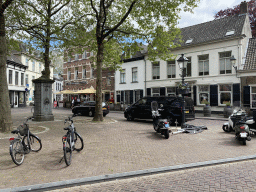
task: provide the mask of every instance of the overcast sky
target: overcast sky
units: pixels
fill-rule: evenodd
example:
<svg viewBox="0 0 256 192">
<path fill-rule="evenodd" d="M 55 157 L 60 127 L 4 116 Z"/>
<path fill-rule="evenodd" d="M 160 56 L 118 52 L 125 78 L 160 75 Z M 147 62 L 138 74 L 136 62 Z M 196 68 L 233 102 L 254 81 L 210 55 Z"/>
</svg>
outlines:
<svg viewBox="0 0 256 192">
<path fill-rule="evenodd" d="M 178 25 L 181 28 L 198 24 L 214 20 L 214 16 L 219 10 L 228 8 L 232 8 L 240 3 L 245 0 L 201 0 L 197 8 L 194 9 L 194 14 L 185 12 L 180 13 L 181 18 Z"/>
</svg>

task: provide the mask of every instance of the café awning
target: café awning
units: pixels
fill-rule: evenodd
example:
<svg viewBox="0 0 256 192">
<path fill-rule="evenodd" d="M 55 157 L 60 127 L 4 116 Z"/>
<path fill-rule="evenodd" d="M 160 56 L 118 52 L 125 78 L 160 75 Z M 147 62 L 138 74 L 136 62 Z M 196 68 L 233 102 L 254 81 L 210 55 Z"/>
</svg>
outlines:
<svg viewBox="0 0 256 192">
<path fill-rule="evenodd" d="M 58 94 L 75 94 L 75 92 L 70 90 L 64 90 L 62 91 L 61 91 L 57 93 L 56 92 L 56 96 Z"/>
<path fill-rule="evenodd" d="M 96 90 L 94 89 L 89 88 L 87 89 L 79 90 L 74 93 L 78 94 L 89 94 L 96 93 Z"/>
</svg>

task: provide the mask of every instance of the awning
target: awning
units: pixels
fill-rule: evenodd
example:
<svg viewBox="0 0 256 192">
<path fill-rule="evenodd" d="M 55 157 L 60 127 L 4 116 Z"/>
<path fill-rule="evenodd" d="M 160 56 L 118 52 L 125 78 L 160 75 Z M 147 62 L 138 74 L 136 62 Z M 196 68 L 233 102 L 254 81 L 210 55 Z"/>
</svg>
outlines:
<svg viewBox="0 0 256 192">
<path fill-rule="evenodd" d="M 56 92 L 56 96 L 58 94 L 74 94 L 76 93 L 70 90 L 64 90 L 62 91 L 61 91 L 57 93 Z"/>
<path fill-rule="evenodd" d="M 89 94 L 96 93 L 96 90 L 95 89 L 87 88 L 89 89 L 79 90 L 74 93 L 79 94 Z"/>
</svg>

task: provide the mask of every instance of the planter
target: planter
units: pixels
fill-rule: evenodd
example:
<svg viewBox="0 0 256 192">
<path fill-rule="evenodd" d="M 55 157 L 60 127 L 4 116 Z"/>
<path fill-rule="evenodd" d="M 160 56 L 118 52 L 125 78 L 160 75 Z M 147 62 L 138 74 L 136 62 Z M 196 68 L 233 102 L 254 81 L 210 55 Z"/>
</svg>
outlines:
<svg viewBox="0 0 256 192">
<path fill-rule="evenodd" d="M 205 117 L 211 117 L 211 106 L 207 105 L 205 105 L 203 109 L 203 113 Z"/>
<path fill-rule="evenodd" d="M 226 106 L 224 109 L 223 114 L 225 118 L 227 118 L 233 113 L 233 109 L 229 106 Z"/>
<path fill-rule="evenodd" d="M 178 89 L 177 92 L 178 90 L 178 94 L 188 94 L 189 93 L 189 89 Z"/>
</svg>

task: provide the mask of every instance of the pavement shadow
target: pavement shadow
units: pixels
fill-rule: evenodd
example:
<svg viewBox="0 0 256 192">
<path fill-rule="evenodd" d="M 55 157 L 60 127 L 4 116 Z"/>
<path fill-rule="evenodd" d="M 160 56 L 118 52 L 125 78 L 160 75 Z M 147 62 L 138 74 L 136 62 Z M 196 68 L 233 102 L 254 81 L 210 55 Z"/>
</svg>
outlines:
<svg viewBox="0 0 256 192">
<path fill-rule="evenodd" d="M 65 163 L 65 161 L 63 157 L 64 153 L 63 155 L 63 150 L 55 150 L 54 152 L 53 150 L 49 156 L 49 158 L 45 158 L 49 160 L 45 160 L 39 163 L 42 163 L 42 168 L 46 170 L 59 170 L 67 167 Z"/>
</svg>

